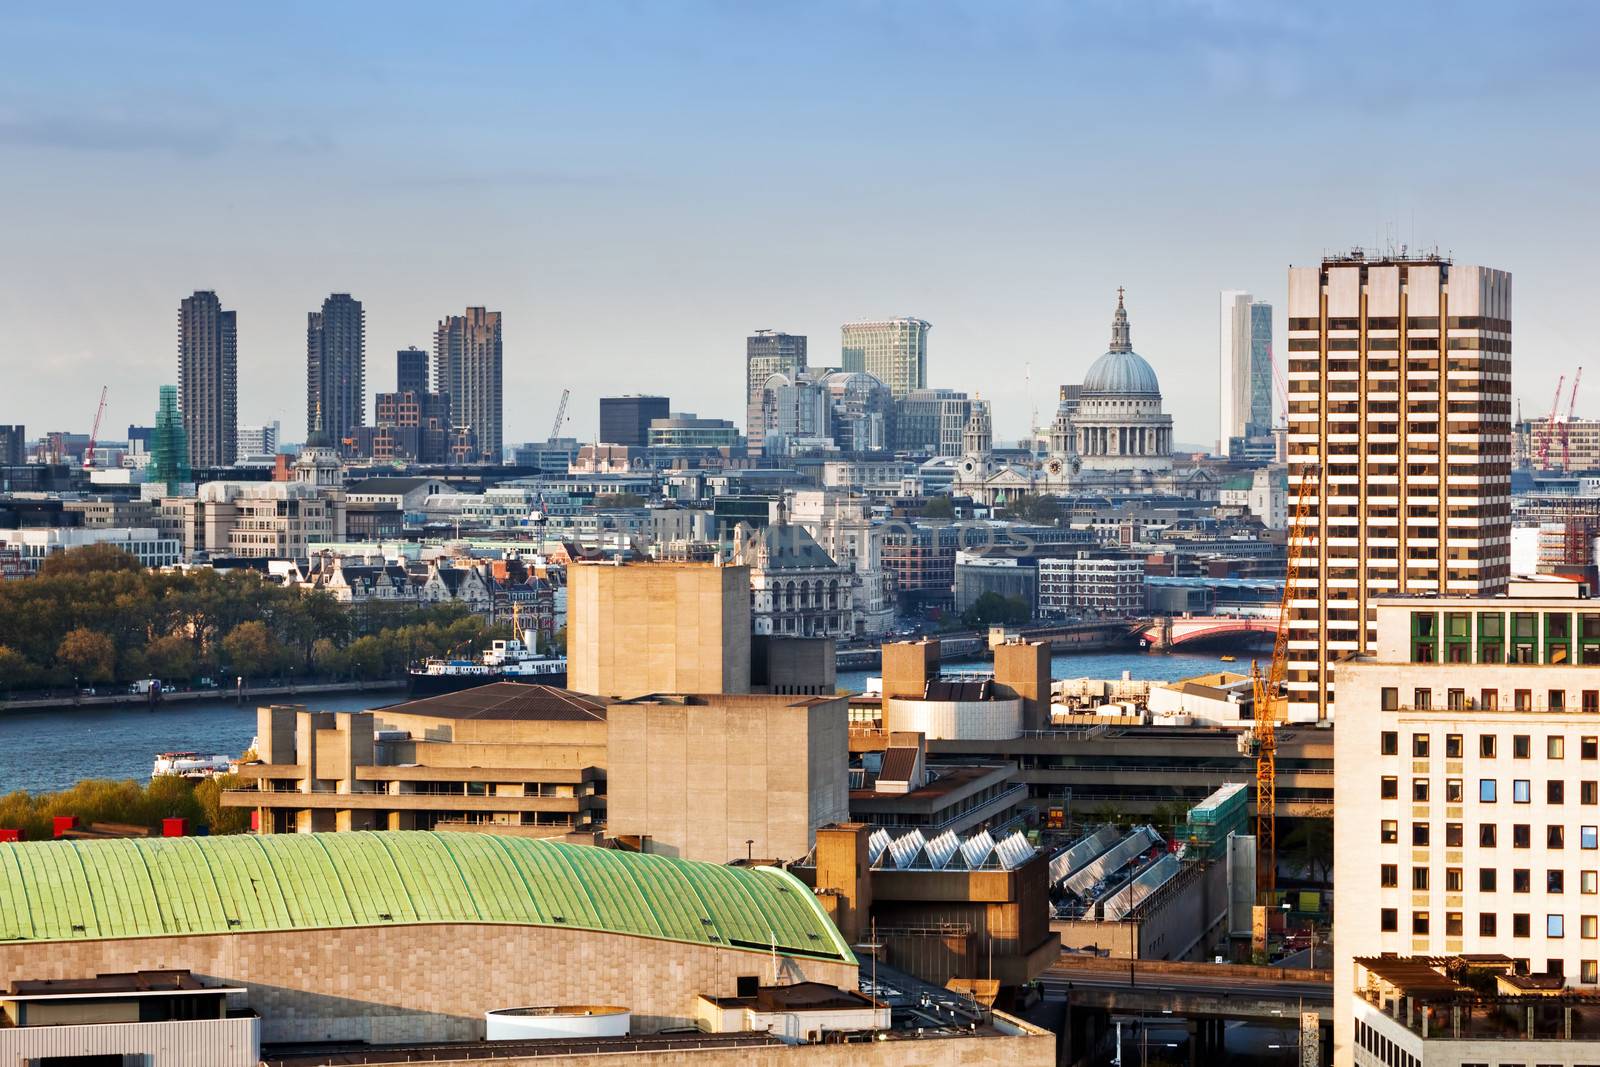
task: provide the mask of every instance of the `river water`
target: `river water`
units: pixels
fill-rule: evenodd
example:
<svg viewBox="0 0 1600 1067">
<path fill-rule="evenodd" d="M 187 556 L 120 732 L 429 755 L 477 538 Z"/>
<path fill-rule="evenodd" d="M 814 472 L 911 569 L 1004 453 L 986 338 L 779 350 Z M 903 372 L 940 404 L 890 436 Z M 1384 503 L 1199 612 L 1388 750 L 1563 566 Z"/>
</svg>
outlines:
<svg viewBox="0 0 1600 1067">
<path fill-rule="evenodd" d="M 148 779 L 155 754 L 175 750 L 236 756 L 250 745 L 256 726 L 255 704 L 220 699 L 166 704 L 153 711 L 138 707 L 8 712 L 0 711 L 0 795 L 18 789 L 45 791 L 67 788 L 83 778 Z M 1215 654 L 1115 652 L 1060 654 L 1052 659 L 1053 678 L 1118 678 L 1126 670 L 1136 679 L 1167 681 L 1223 669 L 1244 669 L 1246 663 L 1222 664 Z M 379 707 L 405 699 L 401 691 L 301 696 L 298 700 L 317 710 L 351 711 Z M 847 671 L 839 674 L 840 687 L 859 692 L 877 671 Z M 946 663 L 946 670 L 990 670 L 985 660 Z"/>
</svg>

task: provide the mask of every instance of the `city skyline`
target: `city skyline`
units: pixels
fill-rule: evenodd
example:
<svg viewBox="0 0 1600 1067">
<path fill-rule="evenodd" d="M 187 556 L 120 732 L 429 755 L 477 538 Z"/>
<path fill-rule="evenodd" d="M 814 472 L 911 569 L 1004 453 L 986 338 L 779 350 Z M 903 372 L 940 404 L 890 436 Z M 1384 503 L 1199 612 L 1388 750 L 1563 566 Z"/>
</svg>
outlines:
<svg viewBox="0 0 1600 1067">
<path fill-rule="evenodd" d="M 20 383 L 15 400 L 39 429 L 87 429 L 97 383 L 110 385 L 109 423 L 147 423 L 157 385 L 170 381 L 170 303 L 188 291 L 213 288 L 239 315 L 240 424 L 301 424 L 299 388 L 280 369 L 303 350 L 304 313 L 331 291 L 361 294 L 373 352 L 428 344 L 435 309 L 481 304 L 506 313 L 506 442 L 542 439 L 563 387 L 573 389 L 576 436 L 593 437 L 593 399 L 617 389 L 667 393 L 685 410 L 739 419 L 743 338 L 763 326 L 830 341 L 844 321 L 906 314 L 930 321 L 928 383 L 991 398 L 998 438 L 1011 440 L 1098 356 L 1106 299 L 1126 284 L 1145 352 L 1167 384 L 1180 443 L 1213 441 L 1215 293 L 1238 287 L 1281 309 L 1283 266 L 1356 244 L 1439 244 L 1465 261 L 1501 263 L 1523 280 L 1518 395 L 1530 415 L 1546 407 L 1556 377 L 1583 361 L 1578 258 L 1597 235 L 1585 194 L 1597 160 L 1585 138 L 1550 137 L 1544 124 L 1580 113 L 1594 91 L 1582 78 L 1595 15 L 1568 7 L 1564 34 L 1536 34 L 1493 7 L 1460 5 L 1442 22 L 1419 10 L 1386 14 L 1397 37 L 1422 28 L 1454 62 L 1425 88 L 1355 46 L 1370 11 L 1282 12 L 1267 6 L 1070 12 L 840 6 L 759 11 L 693 6 L 674 12 L 506 12 L 472 79 L 444 89 L 401 83 L 425 36 L 397 32 L 358 64 L 333 63 L 338 45 L 306 45 L 294 12 L 265 32 L 238 17 L 110 16 L 99 26 L 44 9 L 6 16 L 24 52 L 0 101 L 0 139 L 9 157 L 0 195 L 19 205 L 0 309 L 15 326 L 0 357 L 7 369 L 38 362 L 51 371 Z M 1399 168 L 1315 175 L 1293 165 L 1326 139 L 1354 137 L 1370 152 L 1453 158 L 1486 139 L 1538 166 L 1446 184 Z M 757 45 L 776 57 L 774 82 L 729 102 L 719 74 L 696 71 L 707 48 L 744 51 Z M 1348 51 L 1352 92 L 1325 92 L 1316 57 Z M 790 164 L 750 182 L 750 147 L 783 147 Z M 52 55 L 65 52 L 94 73 L 68 84 Z M 411 146 L 430 136 L 449 148 L 418 161 Z M 456 220 L 469 210 L 495 221 L 479 235 Z M 906 142 L 918 143 L 915 176 L 896 165 Z M 457 233 L 415 256 L 419 235 Z M 834 13 L 854 15 L 854 33 L 838 35 Z M 327 16 L 336 24 L 367 20 L 354 8 Z M 469 30 L 445 26 L 430 50 Z M 93 177 L 109 165 L 120 173 L 115 187 Z"/>
</svg>

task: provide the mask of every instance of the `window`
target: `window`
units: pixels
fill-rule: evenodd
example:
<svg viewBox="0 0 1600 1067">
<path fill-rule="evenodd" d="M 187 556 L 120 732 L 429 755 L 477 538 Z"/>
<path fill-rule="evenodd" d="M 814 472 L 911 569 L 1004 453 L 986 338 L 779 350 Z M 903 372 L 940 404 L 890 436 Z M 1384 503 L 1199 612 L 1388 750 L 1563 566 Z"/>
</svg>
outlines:
<svg viewBox="0 0 1600 1067">
<path fill-rule="evenodd" d="M 1413 778 L 1413 802 L 1418 803 L 1427 803 L 1429 800 L 1429 779 L 1425 778 Z"/>
<path fill-rule="evenodd" d="M 1564 916 L 1557 914 L 1547 915 L 1547 932 L 1546 936 L 1550 938 L 1560 938 L 1564 937 Z"/>
<path fill-rule="evenodd" d="M 1463 783 L 1461 779 L 1447 779 L 1445 787 L 1445 799 L 1448 804 L 1460 804 L 1463 800 Z"/>
<path fill-rule="evenodd" d="M 1600 848 L 1600 827 L 1592 825 L 1582 825 L 1580 829 L 1580 848 L 1586 850 L 1592 850 Z"/>
<path fill-rule="evenodd" d="M 1513 691 L 1513 706 L 1516 711 L 1532 711 L 1532 701 L 1531 690 L 1518 689 Z M 1533 662 L 1532 658 L 1516 660 L 1524 663 Z"/>
<path fill-rule="evenodd" d="M 1480 735 L 1480 757 L 1486 759 L 1493 759 L 1496 755 L 1496 735 L 1490 734 Z"/>
<path fill-rule="evenodd" d="M 1446 922 L 1445 933 L 1447 937 L 1461 937 L 1463 930 L 1462 914 L 1459 912 L 1446 912 Z"/>
<path fill-rule="evenodd" d="M 1560 870 L 1547 870 L 1547 879 L 1546 892 L 1550 894 L 1564 894 L 1564 871 Z"/>
<path fill-rule="evenodd" d="M 1425 867 L 1413 867 L 1412 888 L 1415 891 L 1426 891 L 1429 887 L 1429 868 Z"/>
<path fill-rule="evenodd" d="M 1385 776 L 1380 779 L 1380 799 L 1390 800 L 1398 798 L 1398 779 L 1394 776 Z"/>
<path fill-rule="evenodd" d="M 1426 822 L 1414 822 L 1412 829 L 1412 847 L 1427 847 L 1430 843 L 1430 824 Z M 1559 830 L 1559 827 L 1551 827 L 1550 830 Z"/>
<path fill-rule="evenodd" d="M 1479 935 L 1485 937 L 1492 937 L 1496 935 L 1497 917 L 1495 913 L 1481 913 L 1479 919 Z"/>
<path fill-rule="evenodd" d="M 1497 888 L 1497 868 L 1479 868 L 1479 892 L 1495 892 Z"/>
<path fill-rule="evenodd" d="M 1393 687 L 1382 687 L 1380 692 L 1381 706 L 1381 710 L 1386 711 L 1393 711 L 1398 710 L 1399 705 L 1397 688 Z"/>
<path fill-rule="evenodd" d="M 1463 848 L 1463 824 L 1456 822 L 1446 823 L 1446 846 L 1450 848 Z"/>
<path fill-rule="evenodd" d="M 1385 908 L 1380 910 L 1380 928 L 1382 932 L 1395 932 L 1397 929 L 1397 909 L 1391 908 Z"/>
<path fill-rule="evenodd" d="M 1414 758 L 1427 758 L 1430 753 L 1430 734 L 1412 734 L 1412 749 Z"/>
<path fill-rule="evenodd" d="M 1384 864 L 1380 866 L 1380 886 L 1384 888 L 1393 888 L 1398 886 L 1397 869 L 1397 864 Z"/>
<path fill-rule="evenodd" d="M 1498 699 L 1499 691 L 1495 689 L 1483 689 L 1480 693 L 1479 709 L 1491 711 L 1498 709 Z M 1500 658 L 1498 646 L 1486 646 L 1483 662 L 1498 662 Z"/>
<path fill-rule="evenodd" d="M 1398 823 L 1394 820 L 1383 820 L 1380 829 L 1380 842 L 1386 844 L 1393 844 L 1398 842 Z"/>
<path fill-rule="evenodd" d="M 1493 779 L 1481 779 L 1479 786 L 1480 802 L 1485 803 L 1493 803 L 1497 802 L 1497 780 Z"/>
<path fill-rule="evenodd" d="M 1555 850 L 1559 850 L 1564 848 L 1564 826 L 1557 824 L 1547 826 L 1547 848 Z"/>
<path fill-rule="evenodd" d="M 1513 848 L 1520 849 L 1526 849 L 1531 847 L 1531 826 L 1527 824 L 1513 824 Z"/>
<path fill-rule="evenodd" d="M 1580 781 L 1580 802 L 1585 805 L 1595 805 L 1600 802 L 1600 783 L 1593 780 Z"/>
<path fill-rule="evenodd" d="M 1412 915 L 1412 932 L 1413 936 L 1427 936 L 1429 933 L 1429 913 L 1426 911 L 1414 911 Z"/>
<path fill-rule="evenodd" d="M 1600 712 L 1600 690 L 1583 690 L 1580 697 L 1582 710 L 1587 713 Z M 1584 660 L 1585 664 L 1592 664 L 1597 661 L 1595 653 L 1599 651 L 1593 646 L 1586 646 Z"/>
<path fill-rule="evenodd" d="M 1463 888 L 1463 873 L 1461 868 L 1452 867 L 1445 870 L 1445 890 L 1449 893 L 1460 893 Z"/>
<path fill-rule="evenodd" d="M 1580 872 L 1580 892 L 1587 895 L 1593 895 L 1600 891 L 1600 872 L 1593 870 L 1585 870 Z"/>
<path fill-rule="evenodd" d="M 1531 735 L 1513 735 L 1513 759 L 1528 759 L 1531 755 Z"/>
<path fill-rule="evenodd" d="M 1495 823 L 1480 824 L 1479 846 L 1483 848 L 1495 848 L 1497 844 L 1497 828 Z"/>
<path fill-rule="evenodd" d="M 1445 740 L 1445 754 L 1447 759 L 1463 759 L 1463 735 L 1457 734 L 1447 734 Z"/>
<path fill-rule="evenodd" d="M 1383 731 L 1380 736 L 1380 754 L 1390 756 L 1398 754 L 1398 734 L 1394 731 Z"/>
<path fill-rule="evenodd" d="M 1547 737 L 1547 758 L 1558 760 L 1564 758 L 1564 737 L 1559 735 L 1552 735 Z"/>
<path fill-rule="evenodd" d="M 1565 704 L 1565 690 L 1552 689 L 1547 692 L 1547 706 L 1549 711 L 1563 711 Z"/>
<path fill-rule="evenodd" d="M 1513 780 L 1513 803 L 1520 804 L 1527 804 L 1531 802 L 1531 782 L 1527 780 Z"/>
<path fill-rule="evenodd" d="M 1560 780 L 1549 780 L 1547 783 L 1547 803 L 1553 805 L 1559 805 L 1564 803 L 1564 781 Z"/>
<path fill-rule="evenodd" d="M 1580 936 L 1585 939 L 1595 939 L 1600 936 L 1600 917 L 1593 915 L 1580 916 Z"/>
<path fill-rule="evenodd" d="M 1524 894 L 1531 892 L 1531 870 L 1518 868 L 1513 870 L 1512 887 L 1513 893 Z"/>
<path fill-rule="evenodd" d="M 1512 915 L 1512 937 L 1525 938 L 1530 936 L 1531 922 L 1529 914 L 1525 913 L 1517 913 Z"/>
<path fill-rule="evenodd" d="M 1600 961 L 1592 960 L 1581 960 L 1580 965 L 1580 982 L 1587 984 L 1594 984 L 1600 980 Z"/>
<path fill-rule="evenodd" d="M 1600 759 L 1600 737 L 1590 736 L 1580 737 L 1580 759 L 1591 761 Z"/>
</svg>

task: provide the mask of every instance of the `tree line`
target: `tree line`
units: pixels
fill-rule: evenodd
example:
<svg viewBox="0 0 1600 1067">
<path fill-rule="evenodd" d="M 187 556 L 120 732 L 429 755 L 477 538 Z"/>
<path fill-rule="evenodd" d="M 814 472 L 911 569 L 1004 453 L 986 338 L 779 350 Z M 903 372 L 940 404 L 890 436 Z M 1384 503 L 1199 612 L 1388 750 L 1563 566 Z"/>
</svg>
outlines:
<svg viewBox="0 0 1600 1067">
<path fill-rule="evenodd" d="M 146 786 L 130 780 L 88 779 L 59 792 L 31 793 L 21 790 L 0 796 L 0 829 L 21 829 L 26 840 L 50 840 L 56 816 L 76 816 L 82 828 L 94 823 L 113 823 L 143 827 L 158 834 L 164 818 L 185 818 L 193 831 L 204 825 L 213 834 L 241 833 L 249 829 L 249 809 L 222 807 L 220 800 L 223 790 L 239 787 L 237 776 L 225 774 L 197 780 L 173 776 L 156 777 Z"/>
<path fill-rule="evenodd" d="M 132 682 L 146 677 L 181 686 L 202 679 L 309 677 L 372 679 L 394 676 L 416 659 L 452 653 L 469 654 L 500 633 L 459 605 L 398 605 L 392 610 L 352 613 L 328 593 L 278 586 L 254 571 L 218 572 L 208 569 L 169 573 L 146 571 L 133 556 L 115 547 L 94 545 L 47 556 L 35 577 L 0 583 L 0 692 Z"/>
</svg>

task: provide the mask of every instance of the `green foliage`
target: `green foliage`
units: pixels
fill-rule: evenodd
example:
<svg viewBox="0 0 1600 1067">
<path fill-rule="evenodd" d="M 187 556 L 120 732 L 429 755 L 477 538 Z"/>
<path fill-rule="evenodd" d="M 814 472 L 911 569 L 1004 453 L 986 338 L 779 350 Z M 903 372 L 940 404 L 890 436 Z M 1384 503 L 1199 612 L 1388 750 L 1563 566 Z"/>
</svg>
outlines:
<svg viewBox="0 0 1600 1067">
<path fill-rule="evenodd" d="M 1007 518 L 1042 525 L 1057 525 L 1061 516 L 1061 507 L 1059 498 L 1049 495 L 1029 495 L 1025 494 L 1014 499 L 1006 508 Z"/>
<path fill-rule="evenodd" d="M 1333 830 L 1331 818 L 1300 818 L 1281 841 L 1282 851 L 1290 861 L 1298 867 L 1307 879 L 1323 884 L 1330 884 L 1333 859 Z"/>
<path fill-rule="evenodd" d="M 248 812 L 244 809 L 223 809 L 220 805 L 220 791 L 235 784 L 232 775 L 198 781 L 165 775 L 144 786 L 132 781 L 84 780 L 65 791 L 35 794 L 20 790 L 0 797 L 0 827 L 22 829 L 28 840 L 50 840 L 55 816 L 77 816 L 81 825 L 104 822 L 142 826 L 159 833 L 164 818 L 186 818 L 192 827 L 209 826 L 212 833 L 236 833 L 248 829 Z"/>
<path fill-rule="evenodd" d="M 952 499 L 946 495 L 938 495 L 927 498 L 921 510 L 921 517 L 931 519 L 954 519 L 955 511 Z"/>
<path fill-rule="evenodd" d="M 992 591 L 982 593 L 962 615 L 962 623 L 971 629 L 996 624 L 1020 624 L 1029 621 L 1032 615 L 1031 607 L 1025 599 L 1018 597 L 1008 597 Z"/>
<path fill-rule="evenodd" d="M 178 574 L 143 571 L 132 556 L 106 546 L 86 546 L 49 556 L 37 577 L 0 583 L 0 693 L 81 683 L 130 682 L 150 675 L 179 686 L 227 667 L 233 674 L 261 677 L 287 674 L 366 678 L 393 676 L 414 660 L 453 653 L 471 655 L 494 635 L 486 623 L 460 605 L 399 605 L 380 612 L 353 614 L 330 595 L 273 585 L 256 572 L 218 573 L 204 568 Z"/>
<path fill-rule="evenodd" d="M 645 497 L 636 493 L 624 492 L 612 494 L 597 494 L 594 500 L 595 506 L 602 509 L 609 508 L 615 509 L 644 507 L 646 503 Z"/>
</svg>

